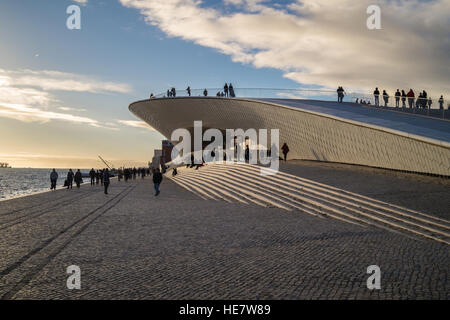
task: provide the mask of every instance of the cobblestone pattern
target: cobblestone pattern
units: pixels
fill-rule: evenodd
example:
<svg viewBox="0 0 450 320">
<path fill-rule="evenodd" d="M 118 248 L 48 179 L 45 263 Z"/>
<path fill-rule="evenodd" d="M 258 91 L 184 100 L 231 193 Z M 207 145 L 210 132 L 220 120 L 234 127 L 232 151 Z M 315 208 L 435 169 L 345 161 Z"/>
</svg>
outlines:
<svg viewBox="0 0 450 320">
<path fill-rule="evenodd" d="M 164 135 L 169 138 L 174 130 L 178 128 L 192 128 L 194 120 L 203 120 L 203 127 L 224 129 L 231 128 L 280 129 L 280 144 L 285 142 L 289 145 L 290 151 L 287 158 L 294 159 L 316 160 L 354 164 L 385 168 L 450 176 L 450 147 L 434 144 L 385 131 L 357 125 L 304 111 L 300 109 L 294 109 L 261 102 L 236 99 L 198 98 L 173 98 L 171 99 L 156 99 L 134 103 L 130 106 L 130 110 Z"/>
<path fill-rule="evenodd" d="M 103 195 L 98 187 L 83 186 L 79 192 L 86 192 L 86 197 L 64 210 L 57 209 L 1 231 L 0 297 L 14 289 L 11 299 L 293 299 L 450 299 L 449 272 L 450 258 L 448 246 L 425 240 L 410 239 L 402 235 L 368 227 L 362 227 L 324 218 L 318 218 L 301 213 L 219 201 L 205 201 L 167 180 L 163 180 L 161 196 L 153 197 L 150 179 L 128 183 L 112 183 L 110 196 Z M 381 290 L 370 291 L 366 287 L 366 267 L 373 264 L 379 265 L 382 273 Z M 81 267 L 81 290 L 67 290 L 66 285 L 66 267 L 73 264 Z M 97 211 L 95 220 L 81 222 L 43 247 L 43 243 L 98 207 L 108 203 L 115 204 L 104 212 Z M 28 203 L 25 197 L 22 202 L 14 200 L 17 206 L 37 205 L 39 199 L 48 208 L 52 199 L 62 195 L 63 191 L 39 195 Z M 1 221 L 6 221 L 4 203 L 0 203 Z M 20 264 L 10 272 L 4 271 L 13 264 Z M 67 193 L 67 198 L 79 190 Z M 40 252 L 31 252 L 42 246 Z M 28 259 L 22 259 L 28 253 Z"/>
</svg>

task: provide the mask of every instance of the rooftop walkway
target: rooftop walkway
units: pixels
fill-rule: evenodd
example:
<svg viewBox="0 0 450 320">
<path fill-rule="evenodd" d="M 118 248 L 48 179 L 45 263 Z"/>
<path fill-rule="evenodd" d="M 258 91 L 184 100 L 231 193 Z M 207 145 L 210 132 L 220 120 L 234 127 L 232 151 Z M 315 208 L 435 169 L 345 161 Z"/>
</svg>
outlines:
<svg viewBox="0 0 450 320">
<path fill-rule="evenodd" d="M 320 113 L 359 122 L 383 127 L 433 139 L 450 143 L 450 121 L 444 120 L 401 112 L 397 112 L 369 106 L 363 106 L 352 103 L 341 103 L 326 101 L 306 100 L 284 99 L 254 99 L 268 102 Z"/>
</svg>

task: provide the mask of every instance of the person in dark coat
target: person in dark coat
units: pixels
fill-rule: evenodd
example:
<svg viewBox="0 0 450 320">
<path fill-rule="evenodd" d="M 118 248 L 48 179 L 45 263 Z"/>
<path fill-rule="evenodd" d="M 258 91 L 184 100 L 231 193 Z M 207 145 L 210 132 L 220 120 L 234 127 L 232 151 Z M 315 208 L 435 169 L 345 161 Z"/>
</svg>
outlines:
<svg viewBox="0 0 450 320">
<path fill-rule="evenodd" d="M 153 176 L 153 180 L 155 191 L 155 196 L 157 196 L 160 194 L 159 187 L 162 181 L 163 177 L 161 173 L 159 168 L 157 168 L 154 173 Z"/>
<path fill-rule="evenodd" d="M 229 84 L 225 83 L 224 88 L 224 93 L 225 97 L 228 97 L 228 85 Z"/>
<path fill-rule="evenodd" d="M 82 180 L 82 176 L 80 170 L 81 169 L 78 169 L 74 176 L 74 180 L 76 184 L 77 188 L 80 188 L 80 185 Z"/>
<path fill-rule="evenodd" d="M 403 89 L 401 95 L 402 99 L 401 97 L 402 103 L 402 108 L 406 108 L 406 103 L 405 105 L 406 99 L 406 94 L 404 90 Z"/>
<path fill-rule="evenodd" d="M 229 86 L 229 96 L 231 97 L 235 97 L 235 94 L 234 89 L 232 83 L 230 83 Z"/>
<path fill-rule="evenodd" d="M 92 168 L 90 172 L 89 173 L 91 184 L 92 185 L 96 184 L 95 183 L 96 173 L 94 169 Z"/>
<path fill-rule="evenodd" d="M 73 169 L 69 169 L 69 171 L 67 175 L 67 189 L 72 189 L 73 182 L 74 178 L 74 174 L 72 170 Z"/>
<path fill-rule="evenodd" d="M 395 94 L 395 98 L 396 108 L 398 108 L 399 107 L 401 94 L 398 88 Z"/>
<path fill-rule="evenodd" d="M 374 93 L 375 102 L 375 106 L 377 106 L 378 108 L 379 104 L 379 99 L 380 93 L 378 89 L 378 87 L 374 90 L 373 95 Z"/>
<path fill-rule="evenodd" d="M 282 149 L 282 150 L 284 157 L 284 161 L 288 160 L 287 159 L 287 155 L 289 151 L 289 148 L 286 143 L 284 143 L 281 149 Z"/>
<path fill-rule="evenodd" d="M 56 186 L 58 177 L 58 174 L 55 169 L 53 169 L 50 175 L 51 185 L 51 190 L 56 190 Z"/>
<path fill-rule="evenodd" d="M 108 189 L 110 182 L 110 177 L 109 170 L 106 168 L 103 173 L 103 177 L 104 193 L 107 194 L 108 194 Z"/>
</svg>

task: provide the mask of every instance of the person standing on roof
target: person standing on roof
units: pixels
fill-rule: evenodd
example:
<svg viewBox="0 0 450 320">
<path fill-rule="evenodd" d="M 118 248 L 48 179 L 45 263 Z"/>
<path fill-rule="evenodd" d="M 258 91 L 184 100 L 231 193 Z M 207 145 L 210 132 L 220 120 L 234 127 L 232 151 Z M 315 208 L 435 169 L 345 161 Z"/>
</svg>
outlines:
<svg viewBox="0 0 450 320">
<path fill-rule="evenodd" d="M 401 94 L 398 88 L 395 94 L 395 98 L 396 108 L 400 107 L 399 106 Z"/>
<path fill-rule="evenodd" d="M 385 103 L 385 107 L 387 107 L 389 100 L 389 96 L 387 92 L 385 91 L 387 90 L 383 90 L 383 98 Z"/>
<path fill-rule="evenodd" d="M 410 89 L 407 95 L 409 107 L 410 109 L 413 108 L 414 104 L 414 100 L 415 96 L 413 91 L 414 90 Z"/>
<path fill-rule="evenodd" d="M 440 109 L 443 110 L 444 108 L 444 101 L 443 96 L 442 94 L 439 100 Z"/>
<path fill-rule="evenodd" d="M 374 92 L 373 92 L 375 100 L 375 106 L 379 106 L 379 99 L 380 93 L 378 89 L 378 88 L 377 86 Z"/>
</svg>

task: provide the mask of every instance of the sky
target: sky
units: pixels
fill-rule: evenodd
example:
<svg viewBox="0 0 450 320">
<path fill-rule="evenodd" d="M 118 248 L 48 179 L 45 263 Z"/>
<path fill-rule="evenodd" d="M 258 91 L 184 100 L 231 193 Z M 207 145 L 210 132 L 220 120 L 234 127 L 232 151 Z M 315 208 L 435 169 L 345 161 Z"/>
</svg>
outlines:
<svg viewBox="0 0 450 320">
<path fill-rule="evenodd" d="M 150 94 L 164 92 L 168 87 L 187 88 L 221 87 L 226 82 L 231 82 L 237 88 L 319 88 L 333 91 L 339 84 L 349 91 L 369 93 L 377 86 L 392 92 L 397 88 L 425 90 L 433 97 L 450 96 L 450 0 L 358 0 L 296 0 L 286 1 L 230 0 L 205 1 L 195 0 L 1 0 L 0 5 L 0 138 L 0 162 L 5 161 L 16 167 L 102 167 L 98 155 L 118 166 L 141 166 L 151 160 L 154 149 L 160 148 L 163 136 L 132 115 L 127 108 L 131 102 L 147 98 Z M 70 30 L 66 27 L 67 7 L 75 4 L 81 8 L 81 30 Z M 381 8 L 381 30 L 368 30 L 366 8 L 373 3 Z"/>
</svg>

